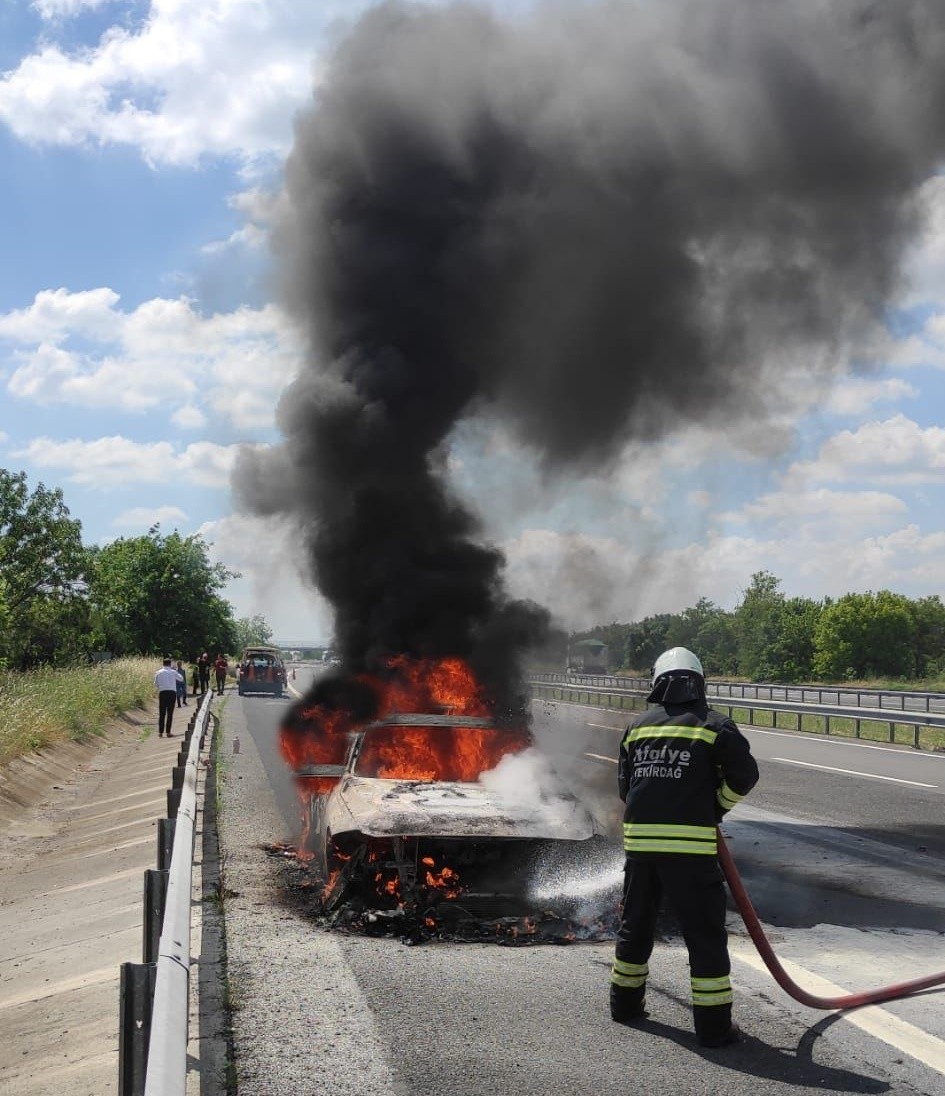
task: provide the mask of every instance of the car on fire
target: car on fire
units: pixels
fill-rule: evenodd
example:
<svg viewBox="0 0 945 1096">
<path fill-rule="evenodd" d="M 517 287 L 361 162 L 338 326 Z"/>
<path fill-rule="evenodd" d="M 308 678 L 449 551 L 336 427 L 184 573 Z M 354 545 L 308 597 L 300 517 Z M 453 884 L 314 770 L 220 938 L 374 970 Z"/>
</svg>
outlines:
<svg viewBox="0 0 945 1096">
<path fill-rule="evenodd" d="M 282 696 L 287 684 L 286 668 L 279 648 L 268 646 L 250 646 L 243 649 L 237 672 L 237 682 L 238 692 L 241 696 L 247 693 L 268 693 L 278 697 Z"/>
<path fill-rule="evenodd" d="M 524 769 L 501 781 L 491 778 L 532 744 L 529 735 L 501 728 L 487 718 L 413 713 L 392 715 L 352 733 L 345 764 L 302 766 L 294 774 L 302 787 L 307 780 L 318 792 L 311 794 L 307 850 L 316 860 L 325 884 L 323 903 L 329 911 L 348 899 L 379 907 L 461 898 L 466 907 L 510 897 L 525 884 L 534 865 L 561 846 L 578 846 L 602 834 L 599 823 L 578 800 L 545 770 L 540 787 L 522 787 Z"/>
</svg>

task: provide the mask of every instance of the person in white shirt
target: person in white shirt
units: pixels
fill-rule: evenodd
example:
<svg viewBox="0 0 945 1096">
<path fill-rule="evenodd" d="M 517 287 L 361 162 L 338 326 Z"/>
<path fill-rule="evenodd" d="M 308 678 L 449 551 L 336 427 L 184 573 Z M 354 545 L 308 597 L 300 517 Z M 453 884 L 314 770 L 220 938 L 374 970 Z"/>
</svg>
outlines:
<svg viewBox="0 0 945 1096">
<path fill-rule="evenodd" d="M 176 703 L 178 682 L 184 682 L 184 676 L 171 666 L 171 658 L 165 658 L 161 669 L 156 672 L 154 680 L 158 692 L 159 708 L 159 737 L 165 735 L 172 737 L 172 728 L 173 715 Z"/>
</svg>

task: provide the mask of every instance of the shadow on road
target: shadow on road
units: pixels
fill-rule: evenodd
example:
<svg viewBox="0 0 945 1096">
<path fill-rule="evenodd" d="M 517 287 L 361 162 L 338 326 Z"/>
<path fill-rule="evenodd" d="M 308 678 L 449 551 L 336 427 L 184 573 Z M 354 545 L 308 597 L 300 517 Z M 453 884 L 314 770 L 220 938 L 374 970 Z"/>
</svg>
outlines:
<svg viewBox="0 0 945 1096">
<path fill-rule="evenodd" d="M 695 1054 L 720 1067 L 761 1079 L 776 1081 L 793 1087 L 835 1093 L 854 1093 L 875 1094 L 889 1092 L 892 1088 L 886 1080 L 845 1069 L 827 1066 L 814 1060 L 814 1048 L 817 1040 L 838 1017 L 831 1015 L 806 1031 L 795 1049 L 774 1046 L 757 1037 L 744 1032 L 741 1043 L 719 1049 L 709 1049 L 698 1046 L 691 1031 L 683 1031 L 658 1021 L 647 1020 L 635 1025 L 632 1030 L 675 1043 L 685 1052 Z"/>
</svg>

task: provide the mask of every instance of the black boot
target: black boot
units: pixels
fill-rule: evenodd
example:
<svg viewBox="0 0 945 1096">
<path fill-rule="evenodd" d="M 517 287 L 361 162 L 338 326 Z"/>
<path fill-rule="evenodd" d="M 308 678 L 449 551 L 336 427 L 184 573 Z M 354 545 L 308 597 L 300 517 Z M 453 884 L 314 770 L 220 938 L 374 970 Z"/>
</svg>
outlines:
<svg viewBox="0 0 945 1096">
<path fill-rule="evenodd" d="M 740 1042 L 740 1029 L 732 1022 L 731 1015 L 732 1008 L 731 1004 L 711 1006 L 698 1006 L 694 1008 L 694 1022 L 697 1040 L 702 1047 L 716 1048 Z"/>
<path fill-rule="evenodd" d="M 644 1006 L 645 989 L 630 989 L 611 984 L 610 989 L 610 1007 L 611 1017 L 614 1022 L 624 1024 L 630 1024 L 645 1018 L 648 1014 Z"/>
</svg>

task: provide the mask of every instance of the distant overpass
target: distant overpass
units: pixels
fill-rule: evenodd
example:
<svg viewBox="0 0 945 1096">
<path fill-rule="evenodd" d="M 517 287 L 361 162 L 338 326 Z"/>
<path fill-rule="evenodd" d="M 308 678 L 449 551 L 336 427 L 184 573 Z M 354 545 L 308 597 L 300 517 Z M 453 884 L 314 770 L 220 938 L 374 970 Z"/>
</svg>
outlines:
<svg viewBox="0 0 945 1096">
<path fill-rule="evenodd" d="M 273 645 L 277 646 L 283 649 L 302 649 L 325 648 L 331 646 L 330 642 L 322 639 L 285 639 L 277 638 L 272 640 Z"/>
</svg>

